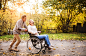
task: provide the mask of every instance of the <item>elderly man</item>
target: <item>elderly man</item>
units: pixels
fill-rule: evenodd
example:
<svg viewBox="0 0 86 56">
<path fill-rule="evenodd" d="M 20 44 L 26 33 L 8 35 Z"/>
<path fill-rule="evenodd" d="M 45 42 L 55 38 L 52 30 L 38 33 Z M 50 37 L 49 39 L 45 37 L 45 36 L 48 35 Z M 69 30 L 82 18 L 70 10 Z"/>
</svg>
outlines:
<svg viewBox="0 0 86 56">
<path fill-rule="evenodd" d="M 11 50 L 18 51 L 20 50 L 17 50 L 17 47 L 21 41 L 20 37 L 19 36 L 20 32 L 23 31 L 27 31 L 27 27 L 25 23 L 26 19 L 26 15 L 23 15 L 21 19 L 17 21 L 15 26 L 13 30 L 14 37 L 13 41 L 10 46 L 9 48 L 10 52 Z M 16 42 L 17 39 L 17 43 L 15 45 L 14 49 L 12 49 L 13 44 Z M 23 28 L 24 27 L 26 28 Z"/>
</svg>

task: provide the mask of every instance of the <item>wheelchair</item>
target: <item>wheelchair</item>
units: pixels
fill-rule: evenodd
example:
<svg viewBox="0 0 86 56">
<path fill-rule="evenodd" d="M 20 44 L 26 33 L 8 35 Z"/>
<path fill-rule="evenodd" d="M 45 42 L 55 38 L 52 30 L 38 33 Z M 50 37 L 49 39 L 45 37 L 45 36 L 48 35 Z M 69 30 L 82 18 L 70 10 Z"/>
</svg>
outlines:
<svg viewBox="0 0 86 56">
<path fill-rule="evenodd" d="M 36 36 L 35 36 L 30 33 L 28 33 L 30 37 L 30 38 L 27 42 L 27 47 L 30 52 L 30 53 L 34 54 L 38 54 L 41 50 L 43 54 L 47 53 L 44 51 L 46 50 L 48 45 L 47 45 L 45 40 L 44 39 L 40 39 Z"/>
</svg>

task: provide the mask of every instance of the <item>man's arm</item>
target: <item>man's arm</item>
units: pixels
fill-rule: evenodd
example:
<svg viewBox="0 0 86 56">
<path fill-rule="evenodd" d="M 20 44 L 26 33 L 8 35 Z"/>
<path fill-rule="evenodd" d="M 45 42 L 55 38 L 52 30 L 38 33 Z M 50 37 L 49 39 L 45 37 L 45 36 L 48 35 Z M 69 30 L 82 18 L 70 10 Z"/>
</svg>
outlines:
<svg viewBox="0 0 86 56">
<path fill-rule="evenodd" d="M 17 23 L 17 29 L 23 31 L 25 31 L 25 28 L 22 28 L 21 22 L 19 20 Z"/>
<path fill-rule="evenodd" d="M 27 27 L 25 23 L 24 22 L 24 26 L 27 30 Z"/>
</svg>

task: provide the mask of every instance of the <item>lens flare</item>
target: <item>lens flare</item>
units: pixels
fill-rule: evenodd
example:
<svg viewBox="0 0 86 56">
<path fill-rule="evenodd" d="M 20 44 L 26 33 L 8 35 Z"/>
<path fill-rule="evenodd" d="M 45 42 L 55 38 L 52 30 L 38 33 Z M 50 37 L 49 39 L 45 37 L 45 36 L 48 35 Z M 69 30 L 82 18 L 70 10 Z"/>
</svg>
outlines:
<svg viewBox="0 0 86 56">
<path fill-rule="evenodd" d="M 22 10 L 22 8 L 18 8 L 17 11 L 21 12 Z"/>
</svg>

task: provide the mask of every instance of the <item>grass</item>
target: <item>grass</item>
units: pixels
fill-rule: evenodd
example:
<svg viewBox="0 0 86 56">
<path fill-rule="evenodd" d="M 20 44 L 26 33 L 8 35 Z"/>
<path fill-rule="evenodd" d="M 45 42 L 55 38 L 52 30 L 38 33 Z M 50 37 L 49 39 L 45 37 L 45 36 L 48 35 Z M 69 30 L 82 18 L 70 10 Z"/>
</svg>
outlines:
<svg viewBox="0 0 86 56">
<path fill-rule="evenodd" d="M 54 39 L 55 41 L 55 39 L 62 40 L 86 40 L 86 35 L 82 33 L 75 34 L 71 33 L 59 33 L 57 34 L 49 34 L 50 38 L 50 39 Z"/>
<path fill-rule="evenodd" d="M 47 32 L 47 34 L 49 37 L 49 39 L 54 40 L 86 40 L 86 33 L 62 33 L 52 34 L 48 34 Z M 0 36 L 0 40 L 1 38 L 4 42 L 4 40 L 9 41 L 7 40 L 13 39 L 14 36 L 12 35 L 3 35 L 5 36 Z M 25 35 L 20 35 L 20 38 L 23 40 L 28 40 L 29 39 L 29 35 L 27 34 L 23 34 Z M 42 34 L 40 35 L 44 35 L 46 34 Z"/>
<path fill-rule="evenodd" d="M 0 40 L 1 38 L 4 42 L 4 40 L 8 41 L 9 40 L 13 40 L 14 36 L 15 35 L 3 35 L 5 36 L 0 36 Z M 23 34 L 25 35 L 19 35 L 22 40 L 28 40 L 29 39 L 29 35 L 27 34 Z"/>
</svg>

